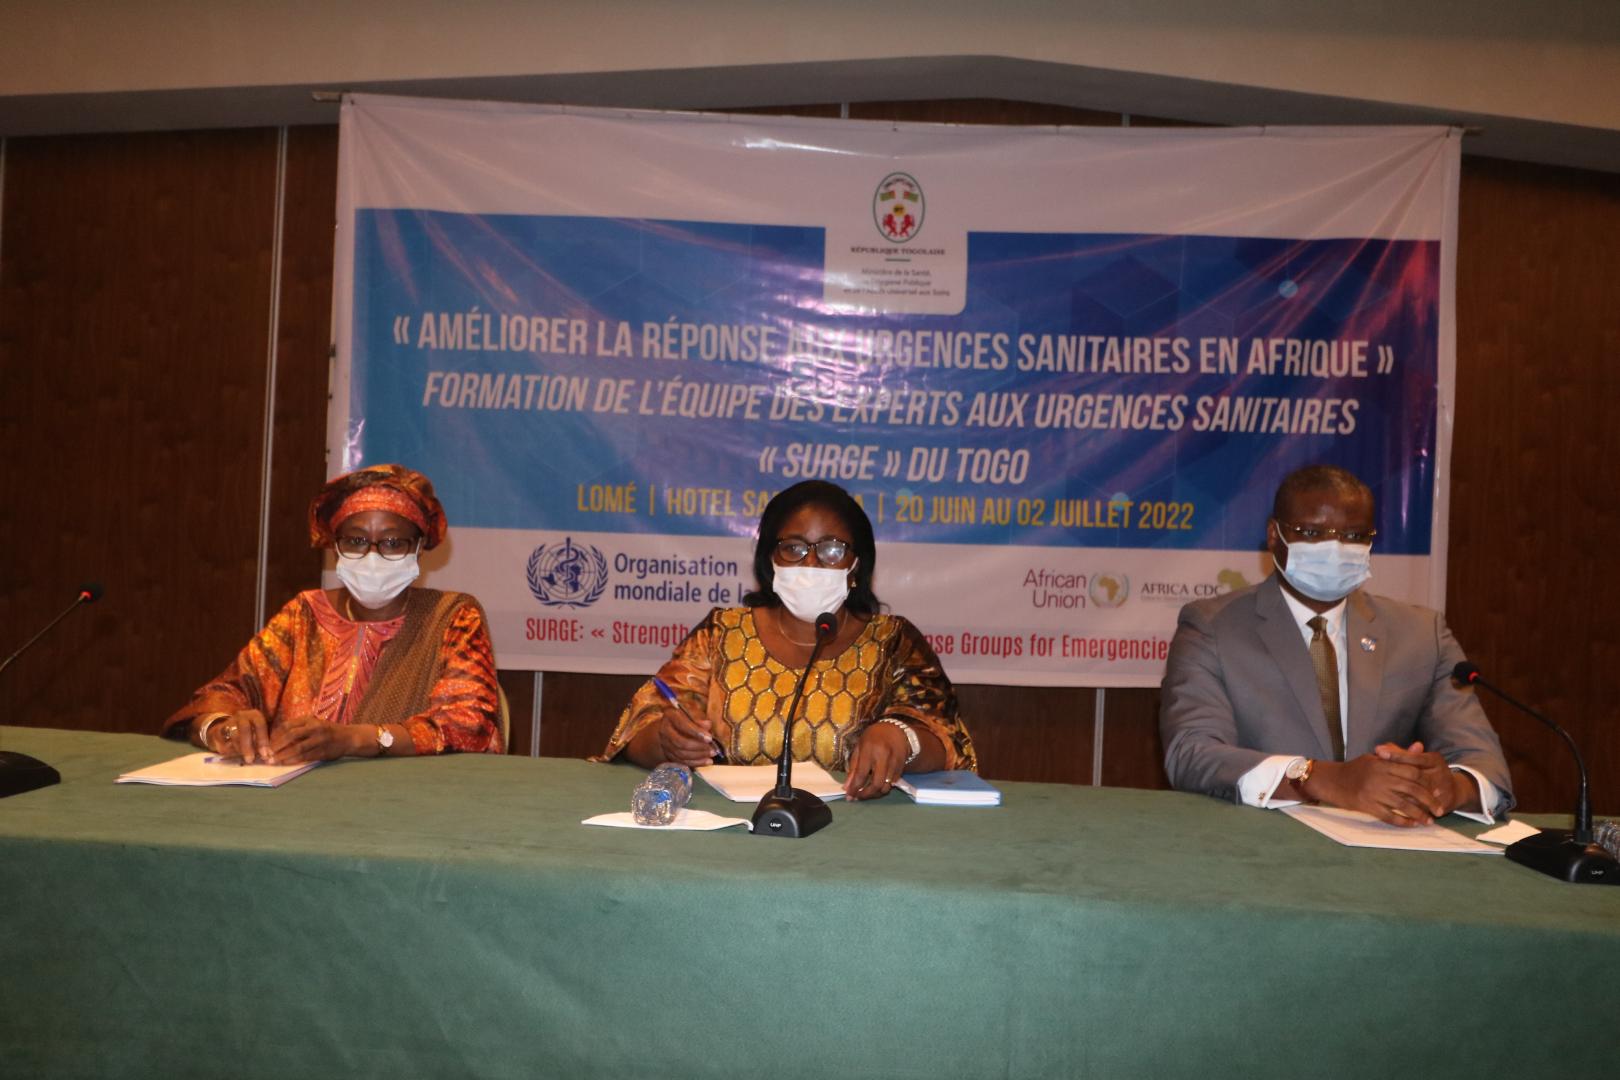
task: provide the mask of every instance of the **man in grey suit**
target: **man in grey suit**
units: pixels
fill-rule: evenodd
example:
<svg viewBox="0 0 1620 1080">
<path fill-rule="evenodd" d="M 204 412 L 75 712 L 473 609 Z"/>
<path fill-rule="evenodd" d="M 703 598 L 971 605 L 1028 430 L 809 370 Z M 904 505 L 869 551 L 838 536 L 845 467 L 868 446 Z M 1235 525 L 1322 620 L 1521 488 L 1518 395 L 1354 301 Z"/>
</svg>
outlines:
<svg viewBox="0 0 1620 1080">
<path fill-rule="evenodd" d="M 1455 810 L 1487 821 L 1512 806 L 1510 779 L 1498 739 L 1473 692 L 1456 686 L 1449 674 L 1464 655 L 1437 612 L 1364 592 L 1376 520 L 1372 492 L 1352 474 L 1334 466 L 1311 466 L 1289 475 L 1277 489 L 1266 541 L 1278 572 L 1257 586 L 1185 605 L 1170 649 L 1159 714 L 1171 785 L 1264 808 L 1307 801 L 1360 810 L 1395 825 L 1420 825 Z"/>
</svg>

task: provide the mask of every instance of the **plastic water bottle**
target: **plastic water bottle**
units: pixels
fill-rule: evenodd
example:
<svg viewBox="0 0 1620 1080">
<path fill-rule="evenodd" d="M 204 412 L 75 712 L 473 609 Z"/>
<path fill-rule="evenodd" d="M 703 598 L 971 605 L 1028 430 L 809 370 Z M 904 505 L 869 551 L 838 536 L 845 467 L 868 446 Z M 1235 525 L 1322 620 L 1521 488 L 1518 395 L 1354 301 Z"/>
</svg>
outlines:
<svg viewBox="0 0 1620 1080">
<path fill-rule="evenodd" d="M 667 762 L 654 769 L 634 790 L 631 801 L 632 816 L 635 822 L 642 825 L 667 825 L 673 821 L 677 813 L 690 802 L 693 775 L 685 765 Z"/>
</svg>

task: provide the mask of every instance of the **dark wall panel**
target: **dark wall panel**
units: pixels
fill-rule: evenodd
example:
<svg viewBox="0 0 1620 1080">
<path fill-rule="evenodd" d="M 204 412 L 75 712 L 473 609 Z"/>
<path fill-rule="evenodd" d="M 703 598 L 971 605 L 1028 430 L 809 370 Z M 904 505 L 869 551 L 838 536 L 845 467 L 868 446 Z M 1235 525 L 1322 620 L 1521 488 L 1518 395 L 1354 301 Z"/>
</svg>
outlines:
<svg viewBox="0 0 1620 1080">
<path fill-rule="evenodd" d="M 0 576 L 7 651 L 69 600 L 82 577 L 104 576 L 108 598 L 68 622 L 0 680 L 0 707 L 7 722 L 147 731 L 195 685 L 223 665 L 252 629 L 278 132 L 253 131 L 10 140 L 0 228 L 0 453 L 0 532 L 9 542 L 12 568 Z M 1620 632 L 1611 618 L 1620 588 L 1603 561 L 1615 521 L 1608 479 L 1620 442 L 1607 414 L 1620 399 L 1620 320 L 1613 315 L 1620 272 L 1620 185 L 1613 176 L 1466 159 L 1462 184 L 1458 281 L 1458 380 L 1449 573 L 1451 623 L 1473 658 L 1577 730 L 1592 762 L 1599 809 L 1620 812 L 1620 750 L 1604 676 L 1620 662 Z M 270 609 L 318 580 L 319 558 L 307 548 L 303 509 L 323 477 L 336 165 L 335 127 L 288 131 L 267 592 Z M 962 687 L 962 702 L 990 777 L 1084 783 L 1091 779 L 1095 695 L 1091 690 Z M 543 688 L 542 754 L 580 756 L 599 749 L 637 681 L 632 677 L 547 674 Z M 1109 690 L 1104 697 L 1101 776 L 1105 784 L 1164 787 L 1155 690 Z M 854 103 L 853 118 L 1023 124 L 1116 124 L 1117 115 L 1005 101 Z M 1491 703 L 1527 808 L 1563 809 L 1572 772 L 1549 733 Z M 528 751 L 533 675 L 512 671 L 501 679 L 512 705 L 514 750 Z M 764 111 L 837 115 L 833 105 Z"/>
<path fill-rule="evenodd" d="M 106 583 L 105 599 L 76 615 L 7 672 L 0 690 L 0 714 L 7 722 L 111 730 L 151 730 L 203 678 L 215 672 L 253 628 L 251 604 L 268 317 L 269 247 L 274 211 L 274 136 L 270 131 L 12 139 L 7 145 L 0 259 L 0 448 L 0 535 L 5 538 L 8 568 L 0 578 L 1 631 L 8 651 L 72 597 L 80 580 L 97 577 Z"/>
<path fill-rule="evenodd" d="M 1620 814 L 1620 738 L 1612 677 L 1620 668 L 1620 579 L 1611 564 L 1620 517 L 1614 493 L 1620 434 L 1613 415 L 1620 398 L 1620 179 L 1611 175 L 1468 158 L 1463 169 L 1459 222 L 1457 418 L 1454 447 L 1448 613 L 1452 627 L 1472 658 L 1515 697 L 1534 703 L 1570 728 L 1586 752 L 1598 809 Z M 1534 721 L 1486 697 L 1525 806 L 1565 810 L 1572 802 L 1575 770 L 1560 739 Z"/>
<path fill-rule="evenodd" d="M 606 744 L 622 711 L 643 679 L 636 676 L 547 673 L 543 681 L 541 751 L 542 756 L 582 757 L 600 752 Z"/>
<path fill-rule="evenodd" d="M 1121 786 L 1166 789 L 1170 786 L 1163 765 L 1163 745 L 1158 734 L 1159 691 L 1155 688 L 1121 688 L 1108 690 L 1105 695 L 1102 782 L 1106 786 Z"/>
<path fill-rule="evenodd" d="M 325 478 L 325 431 L 329 388 L 337 138 L 336 127 L 289 128 L 287 135 L 281 276 L 268 559 L 266 578 L 266 612 L 271 613 L 298 591 L 318 585 L 322 556 L 309 547 L 307 505 Z"/>
<path fill-rule="evenodd" d="M 1004 125 L 1120 126 L 1121 114 L 1065 106 L 985 99 L 951 99 L 926 101 L 852 103 L 849 108 L 850 119 L 907 122 Z"/>
<path fill-rule="evenodd" d="M 1089 688 L 1057 687 L 1012 688 L 986 685 L 958 686 L 959 705 L 980 759 L 980 772 L 989 779 L 1088 784 L 1092 776 L 1095 691 Z"/>
</svg>

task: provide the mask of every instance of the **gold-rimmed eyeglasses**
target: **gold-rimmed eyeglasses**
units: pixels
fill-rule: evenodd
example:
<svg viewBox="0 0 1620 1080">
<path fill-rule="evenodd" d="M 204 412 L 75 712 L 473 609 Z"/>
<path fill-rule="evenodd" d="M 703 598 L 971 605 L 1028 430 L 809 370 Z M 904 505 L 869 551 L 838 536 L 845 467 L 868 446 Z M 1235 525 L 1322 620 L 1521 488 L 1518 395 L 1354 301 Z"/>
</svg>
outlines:
<svg viewBox="0 0 1620 1080">
<path fill-rule="evenodd" d="M 1291 534 L 1297 539 L 1310 543 L 1336 539 L 1348 544 L 1361 545 L 1370 545 L 1378 533 L 1378 529 L 1349 529 L 1345 530 L 1311 525 L 1299 525 L 1278 521 L 1279 528 Z"/>
</svg>

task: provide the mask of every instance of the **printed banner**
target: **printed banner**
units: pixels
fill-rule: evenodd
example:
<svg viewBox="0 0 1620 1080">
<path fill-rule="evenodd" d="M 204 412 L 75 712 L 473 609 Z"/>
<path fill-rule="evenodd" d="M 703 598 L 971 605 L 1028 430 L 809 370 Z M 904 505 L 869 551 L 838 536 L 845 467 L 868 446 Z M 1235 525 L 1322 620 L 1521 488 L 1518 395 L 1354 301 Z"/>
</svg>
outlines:
<svg viewBox="0 0 1620 1080">
<path fill-rule="evenodd" d="M 771 494 L 806 477 L 837 481 L 860 499 L 878 534 L 877 594 L 929 635 L 953 679 L 1010 684 L 1156 686 L 1181 604 L 1258 581 L 1270 570 L 1261 550 L 1274 487 L 1289 470 L 1316 461 L 1347 466 L 1372 485 L 1379 502 L 1374 589 L 1441 607 L 1453 363 L 1452 286 L 1459 139 L 1451 129 L 1017 129 L 588 110 L 358 97 L 345 101 L 341 134 L 331 471 L 398 460 L 433 478 L 451 518 L 451 542 L 426 562 L 430 584 L 476 592 L 490 614 L 501 667 L 610 672 L 651 671 L 713 605 L 737 605 L 751 588 L 754 527 Z"/>
</svg>

